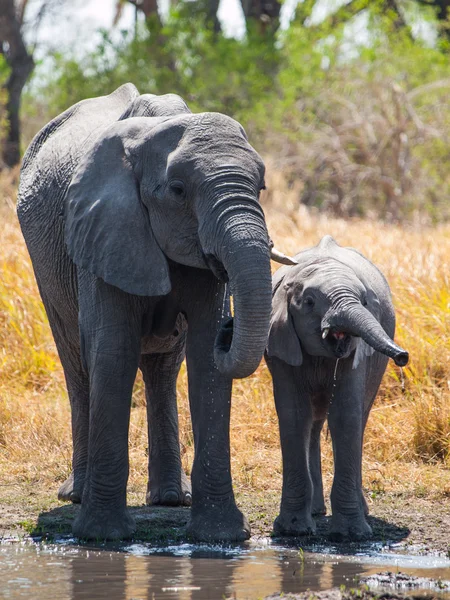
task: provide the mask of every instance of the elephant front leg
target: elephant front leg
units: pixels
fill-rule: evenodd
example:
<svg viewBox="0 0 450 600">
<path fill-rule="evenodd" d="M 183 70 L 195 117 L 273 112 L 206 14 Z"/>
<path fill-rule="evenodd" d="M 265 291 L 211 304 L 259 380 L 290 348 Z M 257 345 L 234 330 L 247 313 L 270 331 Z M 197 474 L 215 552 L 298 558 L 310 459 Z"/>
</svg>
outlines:
<svg viewBox="0 0 450 600">
<path fill-rule="evenodd" d="M 207 289 L 202 286 L 202 297 L 191 303 L 188 318 L 187 362 L 189 386 L 189 397 L 194 437 L 195 453 L 191 477 L 192 489 L 192 502 L 191 517 L 188 527 L 188 533 L 195 539 L 208 542 L 238 542 L 250 538 L 250 529 L 246 519 L 236 505 L 232 485 L 230 458 L 230 441 L 229 434 L 232 381 L 218 372 L 213 359 L 213 350 L 215 338 L 222 314 L 223 287 L 210 274 L 205 273 L 204 278 L 211 282 Z"/>
<path fill-rule="evenodd" d="M 181 464 L 176 389 L 176 382 L 178 374 L 184 355 L 185 333 L 174 351 L 165 353 L 142 355 L 140 365 L 145 383 L 148 420 L 149 450 L 149 478 L 146 499 L 147 505 L 188 506 L 192 505 L 192 498 L 191 485 L 182 468 Z"/>
<path fill-rule="evenodd" d="M 140 351 L 141 317 L 133 302 L 134 298 L 87 274 L 79 277 L 80 309 L 80 332 L 83 361 L 89 374 L 90 399 L 88 457 L 86 476 L 80 511 L 73 525 L 73 534 L 81 538 L 94 539 L 120 539 L 130 537 L 135 529 L 134 522 L 126 507 L 126 489 L 128 477 L 128 435 L 132 389 L 137 370 Z"/>
<path fill-rule="evenodd" d="M 331 495 L 332 514 L 330 536 L 335 541 L 368 539 L 371 535 L 372 531 L 365 517 L 365 507 L 362 501 L 361 491 L 362 471 L 363 413 L 363 391 L 357 383 L 349 384 L 344 381 L 349 378 L 343 377 L 343 381 L 336 390 L 334 398 L 330 408 L 328 420 L 333 443 L 335 472 Z"/>
<path fill-rule="evenodd" d="M 312 411 L 309 395 L 300 391 L 295 378 L 295 369 L 274 356 L 269 362 L 272 375 L 275 401 L 279 422 L 281 444 L 283 464 L 283 481 L 280 513 L 274 523 L 274 533 L 281 535 L 309 535 L 315 533 L 316 528 L 312 515 L 313 486 L 309 469 L 309 450 L 312 421 Z"/>
</svg>

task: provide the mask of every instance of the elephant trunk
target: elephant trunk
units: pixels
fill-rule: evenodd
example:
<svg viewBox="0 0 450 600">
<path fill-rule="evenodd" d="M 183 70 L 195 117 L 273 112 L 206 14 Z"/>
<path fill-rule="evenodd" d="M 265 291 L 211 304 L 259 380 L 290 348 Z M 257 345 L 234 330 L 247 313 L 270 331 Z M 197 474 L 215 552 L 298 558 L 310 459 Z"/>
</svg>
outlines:
<svg viewBox="0 0 450 600">
<path fill-rule="evenodd" d="M 396 365 L 401 366 L 405 366 L 409 359 L 409 353 L 394 343 L 374 316 L 364 307 L 360 303 L 356 303 L 349 307 L 345 310 L 331 309 L 326 313 L 322 321 L 322 331 L 329 329 L 344 331 L 351 335 L 361 337 L 366 343 L 377 351 L 393 359 Z"/>
<path fill-rule="evenodd" d="M 234 191 L 232 199 L 229 194 L 215 205 L 216 218 L 216 230 L 210 238 L 215 241 L 209 245 L 218 263 L 222 265 L 230 286 L 229 290 L 233 297 L 234 315 L 232 329 L 229 324 L 219 332 L 215 342 L 214 357 L 216 365 L 220 372 L 234 378 L 243 378 L 253 373 L 259 365 L 266 345 L 271 311 L 271 279 L 269 239 L 262 210 L 258 202 L 247 194 L 238 194 Z M 204 244 L 204 250 L 209 249 L 207 240 Z"/>
</svg>

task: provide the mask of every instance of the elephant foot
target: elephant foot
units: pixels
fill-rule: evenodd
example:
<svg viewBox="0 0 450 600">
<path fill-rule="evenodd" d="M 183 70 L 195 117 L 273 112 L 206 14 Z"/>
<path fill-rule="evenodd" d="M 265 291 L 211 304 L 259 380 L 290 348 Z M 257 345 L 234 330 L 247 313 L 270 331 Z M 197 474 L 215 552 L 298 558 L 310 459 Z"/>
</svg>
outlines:
<svg viewBox="0 0 450 600">
<path fill-rule="evenodd" d="M 316 526 L 309 511 L 302 511 L 292 512 L 294 511 L 281 510 L 280 513 L 274 522 L 273 531 L 275 535 L 286 536 L 297 536 L 314 535 L 316 531 Z"/>
<path fill-rule="evenodd" d="M 181 482 L 168 482 L 163 484 L 157 485 L 152 484 L 151 488 L 149 483 L 146 496 L 146 504 L 149 505 L 176 506 L 192 506 L 192 496 L 191 485 L 187 477 L 183 471 L 181 471 Z"/>
<path fill-rule="evenodd" d="M 372 535 L 372 530 L 363 515 L 356 515 L 348 516 L 333 512 L 331 522 L 331 527 L 329 535 L 330 539 L 335 542 L 354 541 L 364 541 L 370 539 Z"/>
<path fill-rule="evenodd" d="M 80 482 L 74 483 L 74 476 L 73 471 L 60 487 L 58 491 L 58 500 L 63 501 L 71 502 L 75 504 L 81 503 L 82 494 L 83 490 L 83 483 Z M 78 478 L 82 481 L 84 480 L 84 476 L 83 478 Z"/>
<path fill-rule="evenodd" d="M 202 508 L 196 507 L 195 513 L 191 514 L 191 518 L 187 528 L 187 532 L 190 537 L 197 541 L 212 543 L 226 542 L 226 543 L 246 541 L 250 536 L 250 527 L 245 517 L 232 501 L 224 505 L 211 502 Z"/>
<path fill-rule="evenodd" d="M 136 528 L 135 521 L 131 516 L 127 509 L 112 511 L 88 511 L 83 503 L 79 514 L 75 520 L 72 527 L 73 535 L 81 539 L 96 540 L 118 540 L 131 538 Z"/>
</svg>

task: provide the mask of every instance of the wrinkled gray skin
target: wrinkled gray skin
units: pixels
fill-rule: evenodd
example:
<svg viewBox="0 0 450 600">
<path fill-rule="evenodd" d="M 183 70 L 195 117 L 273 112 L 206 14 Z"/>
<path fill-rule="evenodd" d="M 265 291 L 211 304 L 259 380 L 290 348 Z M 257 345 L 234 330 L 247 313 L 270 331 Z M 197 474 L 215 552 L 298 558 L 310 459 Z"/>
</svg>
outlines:
<svg viewBox="0 0 450 600">
<path fill-rule="evenodd" d="M 244 130 L 235 120 L 217 113 L 191 114 L 183 100 L 176 96 L 140 95 L 130 83 L 108 96 L 81 101 L 48 124 L 34 139 L 23 160 L 17 212 L 64 370 L 72 409 L 73 473 L 60 489 L 59 498 L 82 503 L 73 527 L 74 535 L 86 538 L 114 539 L 131 537 L 135 527 L 125 505 L 128 470 L 128 433 L 132 387 L 139 367 L 145 380 L 149 420 L 149 504 L 191 504 L 191 490 L 181 467 L 175 389 L 177 375 L 186 350 L 195 451 L 192 473 L 192 507 L 189 532 L 199 540 L 241 540 L 249 537 L 249 526 L 235 503 L 230 472 L 229 425 L 232 378 L 249 376 L 259 364 L 266 343 L 271 309 L 271 285 L 269 245 L 264 216 L 257 197 L 264 184 L 264 163 L 248 142 Z M 225 282 L 228 278 L 235 309 L 234 330 L 220 326 L 226 316 Z"/>
<path fill-rule="evenodd" d="M 279 421 L 283 461 L 283 483 L 280 513 L 274 524 L 274 532 L 283 535 L 302 535 L 315 533 L 313 514 L 325 514 L 320 455 L 320 432 L 327 417 L 332 438 L 335 468 L 331 497 L 332 512 L 330 536 L 336 540 L 352 539 L 358 540 L 370 537 L 371 529 L 365 518 L 368 511 L 362 492 L 361 468 L 363 436 L 368 416 L 390 356 L 402 367 L 408 361 L 408 354 L 393 343 L 395 317 L 388 284 L 379 270 L 356 250 L 341 247 L 329 236 L 325 236 L 317 246 L 295 255 L 298 266 L 280 268 L 273 277 L 273 306 L 266 358 L 272 376 L 275 400 Z"/>
</svg>

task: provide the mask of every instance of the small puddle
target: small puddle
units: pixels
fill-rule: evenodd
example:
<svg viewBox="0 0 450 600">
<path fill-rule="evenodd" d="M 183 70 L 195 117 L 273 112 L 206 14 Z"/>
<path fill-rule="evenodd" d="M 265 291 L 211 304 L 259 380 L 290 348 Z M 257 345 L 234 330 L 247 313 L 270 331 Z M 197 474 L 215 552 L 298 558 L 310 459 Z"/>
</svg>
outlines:
<svg viewBox="0 0 450 600">
<path fill-rule="evenodd" d="M 308 590 L 318 591 L 343 585 L 352 586 L 362 579 L 373 589 L 419 593 L 431 590 L 446 599 L 450 600 L 450 560 L 446 557 L 403 553 L 376 544 L 344 552 L 336 547 L 308 546 L 308 550 L 278 545 L 270 540 L 258 539 L 238 547 L 182 544 L 174 546 L 156 547 L 138 543 L 118 546 L 95 546 L 77 545 L 73 539 L 63 539 L 51 544 L 13 541 L 0 544 L 0 598 L 93 600 L 104 598 L 111 600 L 217 600 L 224 598 L 256 600 L 277 592 L 296 593 Z"/>
</svg>

